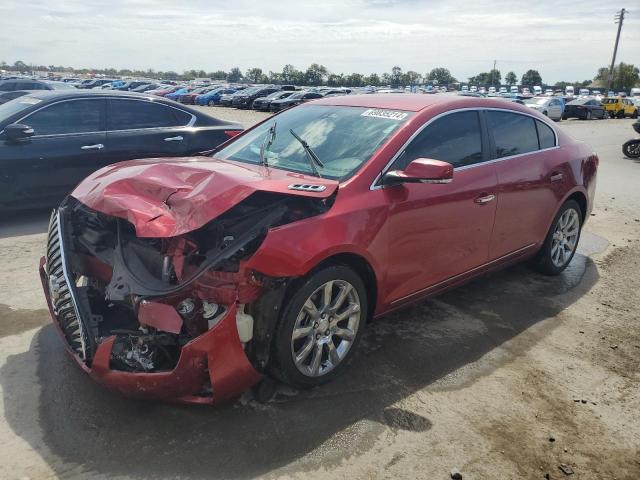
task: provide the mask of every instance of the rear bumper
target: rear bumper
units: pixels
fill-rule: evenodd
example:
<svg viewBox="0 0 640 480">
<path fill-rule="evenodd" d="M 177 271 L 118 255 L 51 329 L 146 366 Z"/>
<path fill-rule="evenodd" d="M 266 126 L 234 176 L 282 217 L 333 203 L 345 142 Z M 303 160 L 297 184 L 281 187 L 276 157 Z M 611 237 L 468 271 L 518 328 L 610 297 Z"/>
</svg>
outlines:
<svg viewBox="0 0 640 480">
<path fill-rule="evenodd" d="M 211 404 L 230 399 L 238 396 L 260 380 L 263 376 L 255 370 L 247 358 L 239 338 L 236 323 L 236 305 L 231 306 L 226 314 L 215 327 L 183 346 L 176 367 L 171 371 L 151 373 L 134 373 L 110 369 L 111 352 L 116 337 L 112 336 L 105 339 L 98 345 L 90 365 L 84 362 L 70 347 L 54 312 L 45 265 L 45 257 L 40 260 L 39 272 L 48 307 L 54 324 L 64 343 L 67 350 L 81 369 L 96 381 L 108 389 L 130 396 L 186 403 Z"/>
</svg>

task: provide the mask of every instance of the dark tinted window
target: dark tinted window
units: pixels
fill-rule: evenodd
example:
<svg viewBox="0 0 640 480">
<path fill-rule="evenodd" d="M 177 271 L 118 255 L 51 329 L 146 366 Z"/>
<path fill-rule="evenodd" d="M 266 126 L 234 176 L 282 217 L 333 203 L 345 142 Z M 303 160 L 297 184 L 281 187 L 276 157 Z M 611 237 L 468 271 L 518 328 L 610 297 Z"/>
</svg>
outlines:
<svg viewBox="0 0 640 480">
<path fill-rule="evenodd" d="M 533 117 L 508 112 L 490 111 L 486 111 L 487 117 L 488 125 L 493 134 L 498 158 L 526 153 L 538 150 L 538 140 Z"/>
<path fill-rule="evenodd" d="M 536 120 L 536 124 L 538 132 L 539 144 L 540 149 L 550 148 L 555 146 L 555 137 L 554 133 L 551 128 L 542 122 Z"/>
<path fill-rule="evenodd" d="M 397 169 L 403 169 L 412 161 L 417 158 L 429 158 L 448 162 L 457 167 L 476 163 L 482 161 L 482 145 L 481 130 L 478 113 L 474 111 L 449 114 L 435 121 L 424 129 L 410 144 L 400 158 L 400 164 L 392 168 Z"/>
<path fill-rule="evenodd" d="M 103 112 L 104 104 L 104 100 L 74 100 L 72 101 L 67 101 L 52 105 L 34 113 L 28 117 L 22 122 L 32 127 L 35 131 L 35 135 L 45 135 L 75 133 L 81 133 L 101 131 L 101 117 Z"/>
<path fill-rule="evenodd" d="M 180 121 L 175 113 L 175 109 L 160 104 L 147 101 L 129 100 L 111 100 L 110 123 L 110 130 L 121 130 L 166 127 L 185 125 L 190 119 L 186 121 Z"/>
<path fill-rule="evenodd" d="M 315 93 L 307 93 L 305 94 L 304 94 L 303 98 L 307 99 L 310 98 L 321 98 L 322 96 L 321 94 Z"/>
</svg>

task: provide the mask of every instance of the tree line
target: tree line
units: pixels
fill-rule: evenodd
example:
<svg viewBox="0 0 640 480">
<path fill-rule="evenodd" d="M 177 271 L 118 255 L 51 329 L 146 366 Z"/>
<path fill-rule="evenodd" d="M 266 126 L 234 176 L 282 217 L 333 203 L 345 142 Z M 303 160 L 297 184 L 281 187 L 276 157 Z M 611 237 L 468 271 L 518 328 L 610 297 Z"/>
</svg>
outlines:
<svg viewBox="0 0 640 480">
<path fill-rule="evenodd" d="M 86 68 L 82 69 L 52 65 L 30 65 L 20 60 L 12 64 L 1 61 L 0 69 L 28 73 L 36 71 L 43 71 L 61 73 L 67 75 L 101 75 L 117 77 L 141 77 L 177 81 L 187 81 L 199 78 L 206 78 L 233 83 L 247 82 L 252 83 L 287 84 L 316 86 L 323 85 L 338 87 L 386 86 L 401 87 L 427 84 L 438 85 L 446 85 L 463 83 L 479 86 L 523 85 L 525 86 L 544 85 L 540 73 L 533 69 L 527 70 L 518 81 L 516 73 L 512 71 L 507 72 L 503 78 L 500 70 L 494 69 L 470 77 L 467 82 L 461 82 L 454 77 L 448 69 L 441 67 L 434 68 L 426 73 L 422 74 L 412 70 L 405 71 L 399 66 L 394 66 L 391 71 L 380 74 L 374 73 L 367 75 L 359 73 L 344 74 L 332 73 L 324 65 L 313 63 L 302 71 L 290 64 L 285 65 L 281 71 L 265 71 L 257 67 L 248 69 L 243 73 L 237 66 L 226 71 L 187 70 L 180 74 L 174 71 L 139 70 L 107 68 L 101 69 Z M 612 87 L 615 91 L 628 90 L 640 82 L 639 69 L 633 65 L 620 62 L 615 68 Z M 565 85 L 606 87 L 609 73 L 608 67 L 601 67 L 593 79 L 573 82 L 556 82 L 553 86 L 564 89 Z"/>
</svg>

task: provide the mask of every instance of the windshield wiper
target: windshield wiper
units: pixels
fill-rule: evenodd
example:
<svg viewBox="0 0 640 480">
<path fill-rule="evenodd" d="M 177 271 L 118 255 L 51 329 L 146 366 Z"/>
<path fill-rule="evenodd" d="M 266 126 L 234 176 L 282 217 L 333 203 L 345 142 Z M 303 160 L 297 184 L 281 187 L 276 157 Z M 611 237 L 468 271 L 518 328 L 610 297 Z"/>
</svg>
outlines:
<svg viewBox="0 0 640 480">
<path fill-rule="evenodd" d="M 277 122 L 274 122 L 272 126 L 269 129 L 262 144 L 260 151 L 260 163 L 266 167 L 268 166 L 267 160 L 265 155 L 268 150 L 274 142 L 276 135 L 276 130 Z"/>
<path fill-rule="evenodd" d="M 320 160 L 318 157 L 305 140 L 304 140 L 291 129 L 289 130 L 292 135 L 302 146 L 309 160 L 310 165 L 316 177 L 322 178 L 322 177 L 317 168 L 317 166 L 324 168 L 324 164 Z"/>
</svg>

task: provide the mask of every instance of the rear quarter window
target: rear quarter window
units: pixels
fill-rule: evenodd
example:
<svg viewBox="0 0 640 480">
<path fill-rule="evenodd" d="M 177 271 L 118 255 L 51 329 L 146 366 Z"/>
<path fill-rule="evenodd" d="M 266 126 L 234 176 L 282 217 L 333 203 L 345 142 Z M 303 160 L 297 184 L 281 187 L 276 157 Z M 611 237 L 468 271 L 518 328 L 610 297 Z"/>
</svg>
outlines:
<svg viewBox="0 0 640 480">
<path fill-rule="evenodd" d="M 540 149 L 553 148 L 556 144 L 555 135 L 552 129 L 547 125 L 540 121 L 537 120 L 535 121 L 538 134 L 539 146 Z"/>
</svg>

